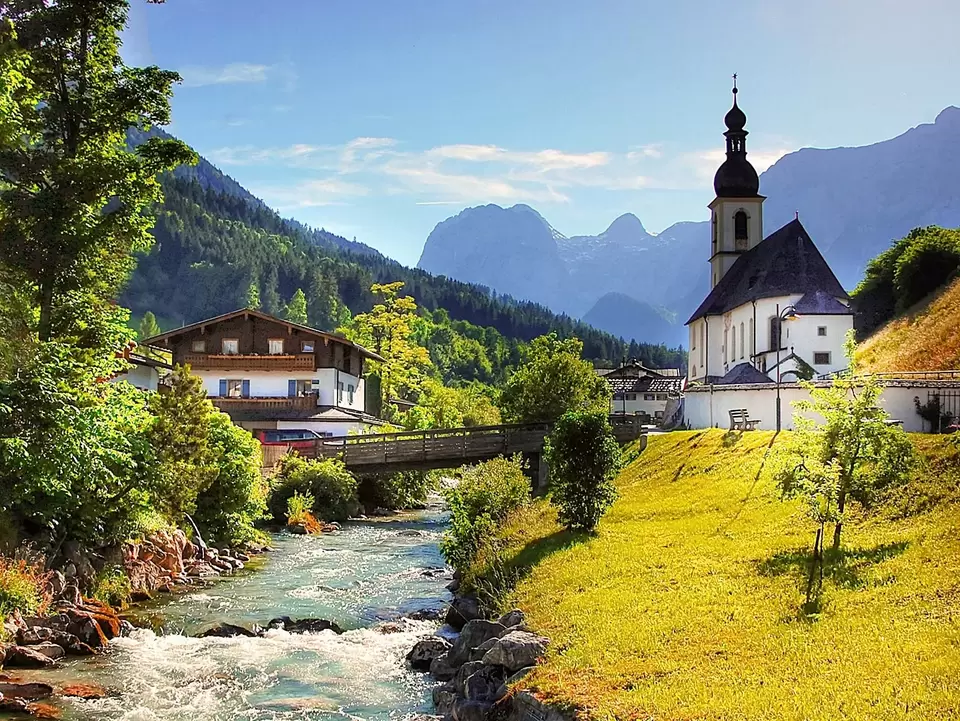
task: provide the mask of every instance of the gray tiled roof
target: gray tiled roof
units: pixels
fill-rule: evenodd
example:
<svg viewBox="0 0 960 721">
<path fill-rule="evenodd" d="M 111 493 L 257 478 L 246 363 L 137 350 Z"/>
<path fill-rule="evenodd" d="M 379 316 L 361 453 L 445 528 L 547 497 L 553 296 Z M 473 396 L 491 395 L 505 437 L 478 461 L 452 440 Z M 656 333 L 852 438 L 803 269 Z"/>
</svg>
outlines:
<svg viewBox="0 0 960 721">
<path fill-rule="evenodd" d="M 637 378 L 605 378 L 614 394 L 631 393 L 657 392 L 676 393 L 682 390 L 684 377 L 661 377 L 645 376 Z"/>
<path fill-rule="evenodd" d="M 851 315 L 853 311 L 830 294 L 820 290 L 809 292 L 800 299 L 795 305 L 795 312 L 800 315 Z"/>
<path fill-rule="evenodd" d="M 769 377 L 750 364 L 745 362 L 735 366 L 729 372 L 715 383 L 719 385 L 741 385 L 774 382 Z"/>
<path fill-rule="evenodd" d="M 846 293 L 798 219 L 796 218 L 741 255 L 686 323 L 688 324 L 706 315 L 719 315 L 751 301 L 765 298 L 796 294 L 823 293 L 835 299 L 849 299 Z"/>
</svg>

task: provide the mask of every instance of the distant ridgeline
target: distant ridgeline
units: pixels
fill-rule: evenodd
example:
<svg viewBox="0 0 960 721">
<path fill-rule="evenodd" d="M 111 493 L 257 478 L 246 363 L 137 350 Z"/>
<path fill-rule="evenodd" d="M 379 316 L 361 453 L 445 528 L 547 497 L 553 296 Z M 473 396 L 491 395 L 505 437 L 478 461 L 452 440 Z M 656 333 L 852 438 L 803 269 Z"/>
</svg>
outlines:
<svg viewBox="0 0 960 721">
<path fill-rule="evenodd" d="M 578 336 L 584 343 L 584 356 L 601 364 L 614 365 L 626 357 L 638 358 L 648 365 L 678 367 L 684 362 L 680 349 L 626 342 L 567 316 L 554 313 L 542 306 L 497 295 L 483 287 L 435 276 L 424 271 L 407 268 L 364 245 L 284 219 L 206 161 L 194 168 L 185 168 L 164 179 L 165 201 L 157 213 L 154 248 L 142 257 L 120 300 L 137 315 L 152 310 L 166 329 L 223 313 L 246 305 L 251 284 L 257 287 L 263 311 L 280 314 L 298 288 L 307 294 L 309 323 L 323 329 L 333 329 L 342 318 L 344 306 L 354 314 L 369 310 L 373 303 L 370 285 L 404 280 L 404 292 L 414 297 L 420 307 L 433 313 L 434 323 L 455 325 L 456 332 L 479 341 L 502 364 L 517 356 L 520 344 L 553 330 L 563 337 Z"/>
</svg>

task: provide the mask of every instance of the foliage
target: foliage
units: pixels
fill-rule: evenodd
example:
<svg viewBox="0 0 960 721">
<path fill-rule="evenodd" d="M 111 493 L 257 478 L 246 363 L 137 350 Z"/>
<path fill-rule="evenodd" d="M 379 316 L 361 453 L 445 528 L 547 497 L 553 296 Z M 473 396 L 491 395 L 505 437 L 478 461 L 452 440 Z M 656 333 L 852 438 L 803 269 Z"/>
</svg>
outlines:
<svg viewBox="0 0 960 721">
<path fill-rule="evenodd" d="M 358 496 L 360 501 L 368 511 L 378 508 L 394 510 L 421 507 L 425 502 L 429 493 L 437 486 L 437 477 L 434 471 L 405 471 L 391 474 L 363 475 L 358 480 Z"/>
<path fill-rule="evenodd" d="M 305 294 L 301 288 L 297 289 L 286 308 L 284 314 L 287 320 L 303 325 L 307 325 L 308 321 L 307 302 Z"/>
<path fill-rule="evenodd" d="M 528 625 L 552 640 L 546 659 L 520 683 L 552 706 L 578 710 L 591 719 L 740 719 L 744 721 L 793 721 L 800 718 L 863 721 L 883 718 L 925 721 L 960 706 L 956 618 L 960 608 L 956 587 L 960 540 L 957 530 L 960 455 L 943 436 L 912 436 L 924 455 L 910 483 L 877 507 L 869 520 L 846 529 L 843 551 L 825 567 L 831 593 L 817 621 L 798 621 L 797 608 L 805 582 L 809 526 L 799 502 L 781 503 L 769 462 L 790 434 L 760 431 L 738 434 L 712 430 L 653 435 L 642 455 L 617 478 L 619 497 L 602 522 L 603 533 L 576 544 L 563 537 L 548 505 L 535 504 L 503 527 L 508 563 L 533 566 L 508 602 L 525 610 Z M 919 482 L 926 503 L 919 513 L 900 514 L 901 495 Z"/>
<path fill-rule="evenodd" d="M 38 0 L 14 0 L 4 5 L 4 23 L 0 30 L 0 78 L 3 122 L 0 131 L 0 250 L 5 264 L 24 274 L 34 291 L 38 311 L 37 329 L 40 340 L 72 337 L 84 315 L 75 313 L 70 306 L 97 307 L 109 304 L 133 267 L 132 252 L 150 247 L 148 207 L 162 198 L 156 174 L 196 158 L 181 141 L 155 138 L 129 153 L 124 144 L 128 127 L 144 129 L 169 122 L 171 88 L 180 76 L 156 67 L 136 68 L 124 66 L 119 51 L 119 33 L 126 24 L 128 5 L 124 0 L 49 3 Z"/>
<path fill-rule="evenodd" d="M 132 589 L 130 580 L 122 566 L 105 566 L 97 575 L 91 593 L 92 597 L 116 609 L 123 609 L 129 603 Z"/>
<path fill-rule="evenodd" d="M 147 311 L 144 315 L 139 326 L 138 338 L 142 341 L 160 334 L 161 330 L 158 324 L 155 316 L 153 312 Z"/>
<path fill-rule="evenodd" d="M 593 531 L 606 511 L 617 497 L 613 481 L 620 469 L 621 459 L 620 449 L 610 426 L 607 413 L 568 412 L 557 420 L 547 441 L 545 455 L 550 471 L 550 487 L 553 501 L 558 507 L 560 520 L 570 529 Z"/>
<path fill-rule="evenodd" d="M 185 513 L 193 513 L 199 492 L 209 488 L 217 476 L 218 470 L 209 441 L 210 419 L 216 411 L 208 399 L 200 378 L 189 373 L 189 367 L 178 366 L 171 375 L 169 392 L 155 394 L 151 400 L 151 409 L 156 419 L 150 431 L 150 442 L 157 452 L 158 462 L 156 501 L 171 521 L 179 522 Z"/>
<path fill-rule="evenodd" d="M 323 521 L 343 521 L 355 513 L 358 507 L 357 496 L 357 482 L 340 460 L 332 459 L 305 459 L 295 454 L 289 454 L 280 459 L 268 502 L 270 512 L 275 522 L 283 523 L 286 518 L 288 500 L 296 493 L 310 495 L 315 499 L 314 514 Z"/>
<path fill-rule="evenodd" d="M 829 388 L 805 384 L 812 399 L 795 402 L 794 424 L 796 431 L 779 455 L 776 479 L 785 498 L 802 498 L 809 518 L 815 523 L 816 530 L 806 590 L 807 604 L 816 609 L 822 583 L 826 524 L 834 523 L 833 552 L 840 548 L 842 527 L 848 515 L 847 501 L 856 501 L 865 510 L 874 504 L 877 494 L 906 481 L 913 459 L 912 447 L 902 427 L 886 423 L 888 416 L 879 404 L 882 387 L 876 378 L 850 376 L 835 379 Z"/>
<path fill-rule="evenodd" d="M 209 462 L 216 471 L 214 480 L 198 493 L 194 518 L 207 540 L 218 545 L 237 547 L 251 541 L 262 540 L 261 535 L 255 528 L 255 524 L 266 516 L 267 486 L 261 474 L 261 447 L 249 432 L 233 424 L 228 415 L 214 410 L 207 418 L 207 434 Z"/>
<path fill-rule="evenodd" d="M 0 556 L 0 619 L 6 619 L 13 611 L 18 610 L 25 615 L 44 615 L 51 600 L 46 589 L 47 580 L 49 575 L 45 570 L 42 561 L 37 559 L 29 560 L 20 557 L 12 558 Z"/>
<path fill-rule="evenodd" d="M 378 368 L 381 392 L 381 406 L 384 416 L 389 419 L 397 415 L 396 407 L 389 402 L 394 399 L 407 397 L 418 392 L 425 374 L 431 365 L 427 350 L 416 344 L 412 337 L 417 308 L 413 297 L 399 295 L 403 286 L 402 282 L 383 285 L 375 284 L 370 291 L 381 300 L 369 312 L 354 316 L 349 325 L 343 329 L 348 337 L 361 345 L 371 349 L 384 358 Z"/>
<path fill-rule="evenodd" d="M 951 426 L 953 422 L 953 414 L 945 409 L 939 393 L 936 393 L 925 403 L 921 405 L 919 397 L 914 397 L 915 408 L 918 415 L 930 425 L 930 432 L 937 433 L 952 432 Z"/>
<path fill-rule="evenodd" d="M 511 376 L 503 392 L 500 404 L 505 419 L 510 422 L 551 422 L 570 411 L 608 413 L 611 394 L 607 382 L 596 374 L 591 364 L 581 359 L 583 344 L 576 338 L 560 340 L 554 332 L 533 340 L 527 351 L 523 365 Z"/>
<path fill-rule="evenodd" d="M 261 307 L 261 303 L 259 286 L 256 280 L 252 280 L 249 285 L 246 293 L 244 307 L 253 310 L 259 310 Z"/>
<path fill-rule="evenodd" d="M 292 495 L 287 499 L 287 508 L 286 512 L 288 524 L 295 524 L 307 518 L 314 508 L 315 500 L 310 492 L 304 493 L 295 490 Z"/>
<path fill-rule="evenodd" d="M 494 404 L 491 390 L 478 383 L 474 383 L 460 387 L 448 387 L 433 379 L 427 377 L 421 384 L 421 389 L 416 405 L 403 415 L 403 426 L 408 430 L 436 428 L 455 428 L 465 426 L 479 426 L 498 425 L 501 421 L 500 411 Z"/>
<path fill-rule="evenodd" d="M 900 313 L 904 312 L 952 279 L 960 266 L 960 231 L 931 226 L 915 229 L 869 262 L 864 277 L 852 294 L 859 337 L 865 337 Z"/>
<path fill-rule="evenodd" d="M 441 550 L 448 563 L 464 574 L 464 584 L 468 589 L 474 581 L 475 563 L 482 554 L 496 552 L 488 544 L 495 543 L 497 527 L 513 512 L 527 504 L 530 499 L 530 480 L 524 475 L 525 465 L 519 455 L 509 459 L 502 457 L 461 470 L 459 483 L 445 492 L 451 515 L 450 525 L 441 542 Z"/>
</svg>

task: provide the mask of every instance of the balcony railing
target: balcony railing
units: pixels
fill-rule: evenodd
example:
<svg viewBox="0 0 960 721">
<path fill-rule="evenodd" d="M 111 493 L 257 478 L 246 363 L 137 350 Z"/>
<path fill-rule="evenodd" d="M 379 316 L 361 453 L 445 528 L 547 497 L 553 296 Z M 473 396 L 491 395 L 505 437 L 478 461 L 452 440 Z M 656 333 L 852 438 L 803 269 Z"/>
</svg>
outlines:
<svg viewBox="0 0 960 721">
<path fill-rule="evenodd" d="M 184 356 L 184 363 L 188 364 L 195 370 L 215 369 L 230 370 L 315 370 L 315 356 L 311 354 L 285 355 L 194 354 Z"/>
<path fill-rule="evenodd" d="M 291 397 L 252 397 L 248 398 L 236 397 L 215 397 L 210 399 L 215 407 L 229 414 L 232 411 L 267 410 L 305 410 L 316 409 L 319 397 L 315 394 L 305 396 Z"/>
</svg>

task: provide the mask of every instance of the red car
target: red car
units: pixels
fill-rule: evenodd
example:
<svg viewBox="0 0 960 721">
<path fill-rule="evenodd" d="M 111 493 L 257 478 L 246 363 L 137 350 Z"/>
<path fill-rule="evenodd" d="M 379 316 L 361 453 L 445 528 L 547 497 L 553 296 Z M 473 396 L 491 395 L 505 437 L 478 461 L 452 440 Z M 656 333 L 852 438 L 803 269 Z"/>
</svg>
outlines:
<svg viewBox="0 0 960 721">
<path fill-rule="evenodd" d="M 253 434 L 262 445 L 280 445 L 287 446 L 293 449 L 303 449 L 314 448 L 318 441 L 333 434 L 321 434 L 309 429 L 283 429 L 281 430 L 258 430 Z"/>
</svg>

